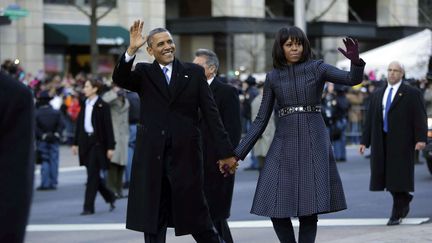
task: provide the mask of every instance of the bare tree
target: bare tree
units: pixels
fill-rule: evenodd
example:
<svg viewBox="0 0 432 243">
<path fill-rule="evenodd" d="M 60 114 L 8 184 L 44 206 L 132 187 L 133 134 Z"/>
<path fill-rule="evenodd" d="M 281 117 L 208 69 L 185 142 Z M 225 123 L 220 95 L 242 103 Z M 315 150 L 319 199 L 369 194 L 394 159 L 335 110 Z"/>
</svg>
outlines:
<svg viewBox="0 0 432 243">
<path fill-rule="evenodd" d="M 74 5 L 77 9 L 86 15 L 90 20 L 90 40 L 91 68 L 91 72 L 93 76 L 97 75 L 98 64 L 99 50 L 97 43 L 97 31 L 98 21 L 104 17 L 113 10 L 116 5 L 116 0 L 88 0 L 89 6 L 89 12 L 82 6 L 82 0 L 70 0 L 70 3 Z M 98 16 L 97 11 L 101 6 L 106 8 L 104 12 Z"/>
</svg>

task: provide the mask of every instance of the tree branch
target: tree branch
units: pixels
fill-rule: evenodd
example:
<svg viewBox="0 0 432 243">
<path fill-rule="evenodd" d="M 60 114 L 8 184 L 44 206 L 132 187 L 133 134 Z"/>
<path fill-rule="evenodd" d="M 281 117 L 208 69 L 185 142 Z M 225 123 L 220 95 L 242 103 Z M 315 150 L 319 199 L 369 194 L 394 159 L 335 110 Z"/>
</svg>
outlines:
<svg viewBox="0 0 432 243">
<path fill-rule="evenodd" d="M 102 2 L 103 3 L 96 5 L 99 7 L 104 4 L 107 3 L 111 3 L 108 7 L 108 8 L 103 14 L 96 18 L 97 22 L 98 21 L 104 17 L 108 14 L 113 10 L 115 6 L 115 2 L 111 0 L 109 0 Z"/>
<path fill-rule="evenodd" d="M 76 1 L 71 0 L 70 3 L 77 8 L 77 9 L 88 17 L 92 16 L 83 8 L 77 4 L 76 5 Z"/>
<path fill-rule="evenodd" d="M 320 14 L 311 20 L 310 22 L 314 22 L 318 20 L 328 12 L 336 2 L 338 0 L 333 0 L 325 10 Z"/>
</svg>

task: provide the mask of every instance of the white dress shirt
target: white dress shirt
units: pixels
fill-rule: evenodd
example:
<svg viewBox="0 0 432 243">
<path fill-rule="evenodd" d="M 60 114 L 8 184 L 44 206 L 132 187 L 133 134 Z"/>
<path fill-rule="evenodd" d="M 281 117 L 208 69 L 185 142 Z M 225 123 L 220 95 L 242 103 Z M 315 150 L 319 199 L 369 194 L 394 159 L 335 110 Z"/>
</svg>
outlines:
<svg viewBox="0 0 432 243">
<path fill-rule="evenodd" d="M 382 101 L 382 105 L 383 109 L 382 108 L 383 115 L 383 119 L 385 119 L 385 113 L 387 97 L 389 92 L 390 92 L 390 88 L 393 88 L 392 92 L 391 101 L 393 102 L 395 96 L 402 82 L 402 80 L 399 81 L 399 82 L 393 85 L 391 85 L 388 83 L 387 87 L 384 93 Z"/>
<path fill-rule="evenodd" d="M 213 81 L 215 77 L 213 75 L 213 77 L 207 80 L 209 87 Z"/>
<path fill-rule="evenodd" d="M 92 123 L 92 115 L 93 107 L 95 104 L 98 98 L 98 96 L 97 96 L 90 100 L 88 99 L 86 99 L 85 104 L 85 109 L 84 126 L 85 132 L 90 133 L 94 133 L 94 129 Z"/>
<path fill-rule="evenodd" d="M 159 65 L 162 71 L 163 69 L 163 67 L 167 67 L 168 71 L 167 70 L 167 75 L 171 81 L 172 72 L 172 68 L 173 64 L 171 63 L 165 66 L 160 64 Z M 131 60 L 135 57 L 135 55 L 131 56 L 126 52 L 125 53 L 125 62 L 129 62 Z"/>
</svg>

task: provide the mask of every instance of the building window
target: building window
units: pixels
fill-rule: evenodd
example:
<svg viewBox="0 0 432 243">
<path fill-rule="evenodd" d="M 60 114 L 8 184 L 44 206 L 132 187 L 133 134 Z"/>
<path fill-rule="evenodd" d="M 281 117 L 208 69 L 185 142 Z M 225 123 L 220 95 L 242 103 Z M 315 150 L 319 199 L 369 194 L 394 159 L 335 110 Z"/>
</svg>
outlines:
<svg viewBox="0 0 432 243">
<path fill-rule="evenodd" d="M 73 4 L 75 3 L 80 5 L 85 4 L 85 5 L 89 5 L 90 0 L 45 0 L 42 2 L 49 4 Z M 117 5 L 117 0 L 97 0 L 97 2 L 102 4 L 102 6 L 112 6 L 113 3 L 115 8 Z"/>
<path fill-rule="evenodd" d="M 45 0 L 42 2 L 49 4 L 71 4 L 70 1 L 71 0 Z"/>
</svg>

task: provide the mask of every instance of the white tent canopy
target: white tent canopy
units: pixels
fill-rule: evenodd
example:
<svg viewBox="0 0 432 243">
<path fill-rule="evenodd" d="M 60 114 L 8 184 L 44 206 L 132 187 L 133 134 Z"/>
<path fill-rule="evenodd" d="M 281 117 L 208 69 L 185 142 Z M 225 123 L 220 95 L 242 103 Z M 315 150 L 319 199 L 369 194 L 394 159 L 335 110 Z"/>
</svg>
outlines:
<svg viewBox="0 0 432 243">
<path fill-rule="evenodd" d="M 420 79 L 425 78 L 428 71 L 428 67 L 429 59 L 432 54 L 432 31 L 426 28 L 425 30 L 390 43 L 360 54 L 360 57 L 366 62 L 365 73 L 369 73 L 370 71 L 374 71 L 378 79 L 382 75 L 387 76 L 387 70 L 388 64 L 392 61 L 398 61 L 404 65 L 405 69 L 406 78 Z M 350 70 L 350 61 L 346 59 L 341 61 L 337 62 L 337 67 L 346 70 Z"/>
</svg>

